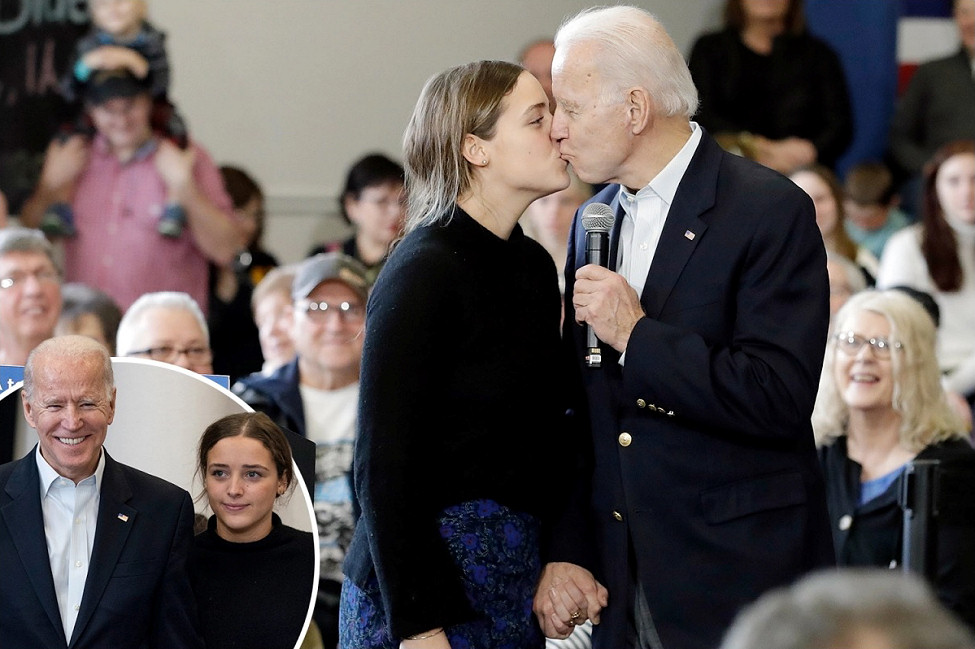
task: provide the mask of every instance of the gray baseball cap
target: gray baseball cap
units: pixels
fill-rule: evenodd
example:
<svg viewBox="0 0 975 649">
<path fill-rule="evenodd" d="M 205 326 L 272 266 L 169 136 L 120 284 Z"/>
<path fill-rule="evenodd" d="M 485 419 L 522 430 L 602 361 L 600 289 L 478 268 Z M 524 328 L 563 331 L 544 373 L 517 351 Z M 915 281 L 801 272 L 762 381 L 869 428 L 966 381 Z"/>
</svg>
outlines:
<svg viewBox="0 0 975 649">
<path fill-rule="evenodd" d="M 368 272 L 365 266 L 354 258 L 339 252 L 318 253 L 300 262 L 297 268 L 295 277 L 292 284 L 292 299 L 297 300 L 304 299 L 322 282 L 330 280 L 338 280 L 343 282 L 358 293 L 364 301 L 368 295 L 370 284 L 367 278 Z"/>
</svg>

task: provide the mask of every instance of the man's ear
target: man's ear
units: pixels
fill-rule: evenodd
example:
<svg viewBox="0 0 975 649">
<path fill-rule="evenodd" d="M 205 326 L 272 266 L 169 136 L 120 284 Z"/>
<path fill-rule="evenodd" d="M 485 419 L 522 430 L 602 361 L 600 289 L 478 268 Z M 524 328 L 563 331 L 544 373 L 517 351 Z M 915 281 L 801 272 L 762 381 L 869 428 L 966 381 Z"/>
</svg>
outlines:
<svg viewBox="0 0 975 649">
<path fill-rule="evenodd" d="M 628 110 L 630 128 L 633 133 L 640 133 L 646 131 L 653 123 L 655 105 L 652 98 L 647 90 L 641 87 L 633 87 L 627 91 L 625 100 Z"/>
<path fill-rule="evenodd" d="M 21 389 L 21 395 L 24 415 L 25 419 L 30 426 L 36 430 L 37 426 L 34 420 L 32 404 L 30 402 L 22 388 Z"/>
<path fill-rule="evenodd" d="M 483 139 L 469 133 L 465 135 L 462 151 L 465 159 L 472 165 L 482 167 L 488 163 L 489 160 Z"/>
</svg>

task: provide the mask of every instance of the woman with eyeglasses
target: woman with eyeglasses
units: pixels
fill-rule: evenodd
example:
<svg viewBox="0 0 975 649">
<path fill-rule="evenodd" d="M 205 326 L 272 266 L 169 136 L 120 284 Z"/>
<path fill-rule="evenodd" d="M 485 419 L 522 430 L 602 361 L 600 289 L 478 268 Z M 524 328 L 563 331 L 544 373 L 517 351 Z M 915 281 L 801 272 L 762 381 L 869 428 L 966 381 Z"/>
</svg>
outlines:
<svg viewBox="0 0 975 649">
<path fill-rule="evenodd" d="M 813 424 L 827 487 L 827 496 L 837 562 L 841 566 L 875 566 L 902 569 L 904 512 L 898 501 L 909 463 L 916 460 L 975 461 L 975 453 L 962 430 L 962 423 L 946 398 L 935 354 L 936 331 L 933 319 L 917 300 L 900 290 L 867 290 L 852 296 L 837 314 L 836 327 L 828 343 L 821 383 L 813 415 Z M 933 584 L 941 600 L 970 624 L 975 624 L 975 524 L 969 515 L 965 525 L 940 525 L 938 530 Z M 967 508 L 970 514 L 975 506 L 975 492 L 953 494 L 950 505 Z"/>
</svg>

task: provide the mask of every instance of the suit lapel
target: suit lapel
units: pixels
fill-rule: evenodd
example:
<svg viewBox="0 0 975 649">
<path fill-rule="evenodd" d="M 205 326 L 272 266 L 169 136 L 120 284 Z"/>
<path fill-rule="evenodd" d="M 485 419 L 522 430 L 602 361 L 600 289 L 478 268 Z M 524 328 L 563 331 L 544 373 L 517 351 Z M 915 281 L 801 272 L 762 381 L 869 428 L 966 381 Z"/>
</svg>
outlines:
<svg viewBox="0 0 975 649">
<path fill-rule="evenodd" d="M 609 205 L 615 215 L 614 224 L 610 236 L 610 248 L 608 260 L 608 268 L 613 271 L 617 272 L 619 253 L 619 243 L 621 227 L 624 217 L 624 212 L 621 206 L 618 190 L 613 199 Z"/>
<path fill-rule="evenodd" d="M 26 568 L 27 575 L 48 619 L 61 640 L 62 645 L 66 643 L 51 571 L 44 531 L 44 523 L 40 500 L 40 485 L 35 456 L 36 448 L 22 459 L 11 474 L 5 490 L 12 500 L 0 509 L 0 513 L 12 539 L 20 560 Z M 4 557 L 5 562 L 13 559 Z"/>
<path fill-rule="evenodd" d="M 679 185 L 665 222 L 647 278 L 641 300 L 647 315 L 652 318 L 658 318 L 683 269 L 691 255 L 705 235 L 707 224 L 700 216 L 714 205 L 718 171 L 720 164 L 721 150 L 705 131 L 697 149 Z"/>
<path fill-rule="evenodd" d="M 118 561 L 119 557 L 138 514 L 137 510 L 126 504 L 132 494 L 121 468 L 106 452 L 106 461 L 99 501 L 96 530 L 89 570 L 78 616 L 74 629 L 70 646 L 77 642 L 96 610 Z"/>
</svg>

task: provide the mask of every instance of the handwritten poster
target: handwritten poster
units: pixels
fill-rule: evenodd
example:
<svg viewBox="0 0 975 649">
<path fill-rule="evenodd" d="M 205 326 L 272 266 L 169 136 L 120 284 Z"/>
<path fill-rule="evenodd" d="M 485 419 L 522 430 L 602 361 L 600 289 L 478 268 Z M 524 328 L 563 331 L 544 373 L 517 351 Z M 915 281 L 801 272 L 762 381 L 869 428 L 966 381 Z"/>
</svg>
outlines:
<svg viewBox="0 0 975 649">
<path fill-rule="evenodd" d="M 47 145 L 57 126 L 65 117 L 65 104 L 58 93 L 57 86 L 67 67 L 75 43 L 90 27 L 86 0 L 0 0 L 0 189 L 7 197 L 12 213 L 18 213 L 22 202 L 33 191 Z"/>
</svg>

